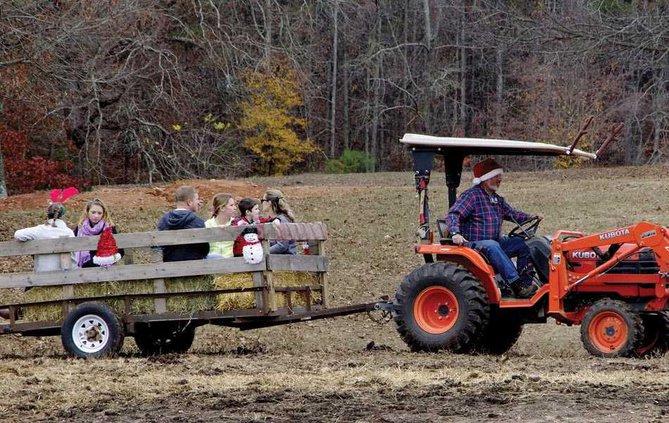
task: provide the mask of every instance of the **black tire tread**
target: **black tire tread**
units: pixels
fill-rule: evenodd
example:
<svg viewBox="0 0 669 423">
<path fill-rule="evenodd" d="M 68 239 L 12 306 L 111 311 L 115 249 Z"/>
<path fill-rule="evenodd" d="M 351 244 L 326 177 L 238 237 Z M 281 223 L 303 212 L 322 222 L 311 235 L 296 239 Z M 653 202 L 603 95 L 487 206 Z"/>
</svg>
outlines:
<svg viewBox="0 0 669 423">
<path fill-rule="evenodd" d="M 507 353 L 516 343 L 522 334 L 523 328 L 523 323 L 517 317 L 511 316 L 502 316 L 492 312 L 488 326 L 482 331 L 482 335 L 475 344 L 472 352 L 495 355 L 501 355 Z"/>
<path fill-rule="evenodd" d="M 645 337 L 641 345 L 645 345 L 648 341 L 648 337 L 654 336 L 654 331 L 658 331 L 657 335 L 658 337 L 656 343 L 649 349 L 643 352 L 637 351 L 636 356 L 642 358 L 655 356 L 665 354 L 669 349 L 669 312 L 660 312 L 656 314 L 647 314 L 642 316 L 644 325 Z"/>
<path fill-rule="evenodd" d="M 195 335 L 195 326 L 180 327 L 176 325 L 171 324 L 165 325 L 146 327 L 139 327 L 134 337 L 138 348 L 143 356 L 149 356 L 173 353 L 181 354 L 187 352 L 192 345 Z"/>
<path fill-rule="evenodd" d="M 455 352 L 466 352 L 469 345 L 476 340 L 480 332 L 488 325 L 489 309 L 487 293 L 479 280 L 464 268 L 451 263 L 439 262 L 422 265 L 406 276 L 395 294 L 394 313 L 394 318 L 399 335 L 412 351 L 437 351 L 443 349 Z M 458 290 L 452 292 L 456 295 L 461 294 L 467 309 L 465 322 L 459 333 L 448 332 L 440 339 L 430 339 L 415 325 L 412 314 L 413 303 L 407 304 L 421 291 L 429 286 L 440 285 L 444 283 L 451 284 Z"/>
</svg>

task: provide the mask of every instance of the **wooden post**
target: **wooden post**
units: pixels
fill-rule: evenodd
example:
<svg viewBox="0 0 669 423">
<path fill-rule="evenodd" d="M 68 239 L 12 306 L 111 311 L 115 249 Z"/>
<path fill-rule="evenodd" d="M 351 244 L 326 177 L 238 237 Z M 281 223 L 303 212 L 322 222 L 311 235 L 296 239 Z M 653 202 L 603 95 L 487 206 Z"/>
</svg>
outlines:
<svg viewBox="0 0 669 423">
<path fill-rule="evenodd" d="M 263 274 L 267 293 L 268 301 L 267 306 L 268 310 L 273 312 L 277 310 L 277 297 L 276 299 L 277 294 L 274 287 L 273 276 L 273 271 L 264 271 Z"/>
<path fill-rule="evenodd" d="M 154 301 L 155 313 L 163 313 L 167 311 L 166 302 L 166 298 L 155 298 Z M 161 294 L 166 292 L 166 287 L 164 279 L 154 279 L 153 282 L 154 293 L 161 293 Z M 154 263 L 162 262 L 162 255 L 161 251 L 157 249 L 152 249 L 151 262 Z"/>
<path fill-rule="evenodd" d="M 65 252 L 60 254 L 60 266 L 61 270 L 65 271 L 69 271 L 72 266 L 72 252 Z M 63 299 L 65 300 L 74 298 L 74 285 L 63 285 Z M 67 302 L 63 302 L 63 317 L 67 315 L 71 308 L 71 303 L 66 301 Z M 59 238 L 67 238 L 69 237 L 63 236 Z"/>
<path fill-rule="evenodd" d="M 262 272 L 258 272 L 260 278 L 256 285 L 256 273 L 254 273 L 254 286 L 259 286 L 263 286 L 262 295 L 262 308 L 265 313 L 276 311 L 276 293 L 274 288 L 272 272 L 267 270 L 267 264 L 269 257 L 269 242 L 263 239 L 262 243 L 265 265 L 265 270 Z M 255 296 L 258 298 L 259 293 Z M 260 308 L 260 303 L 257 304 Z"/>
<path fill-rule="evenodd" d="M 263 272 L 252 272 L 253 284 L 254 287 L 260 287 L 264 288 L 260 291 L 256 291 L 256 308 L 261 309 L 266 315 L 269 311 L 269 299 L 267 287 L 264 285 L 264 281 Z"/>
<path fill-rule="evenodd" d="M 126 265 L 130 265 L 134 264 L 134 249 L 127 249 L 123 252 L 125 253 L 123 259 L 124 264 Z"/>
<path fill-rule="evenodd" d="M 64 285 L 62 286 L 63 292 L 63 299 L 66 300 L 74 298 L 74 285 Z M 72 307 L 72 305 L 69 301 L 65 301 L 62 303 L 63 307 L 63 317 L 64 317 L 68 314 Z"/>
<path fill-rule="evenodd" d="M 327 308 L 328 302 L 329 302 L 328 297 L 329 293 L 327 287 L 327 274 L 324 272 L 318 272 L 318 278 L 319 282 L 322 287 L 321 295 L 323 308 Z M 315 245 L 315 247 L 310 247 L 311 253 L 315 255 L 324 256 L 325 254 L 325 245 L 323 241 L 318 241 Z"/>
</svg>

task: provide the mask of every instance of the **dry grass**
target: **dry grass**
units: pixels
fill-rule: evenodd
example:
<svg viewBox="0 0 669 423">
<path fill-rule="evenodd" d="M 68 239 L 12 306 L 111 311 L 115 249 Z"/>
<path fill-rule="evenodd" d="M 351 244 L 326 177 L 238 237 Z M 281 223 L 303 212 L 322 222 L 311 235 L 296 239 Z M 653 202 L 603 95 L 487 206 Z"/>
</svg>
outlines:
<svg viewBox="0 0 669 423">
<path fill-rule="evenodd" d="M 276 421 L 621 421 L 666 421 L 669 413 L 669 355 L 646 360 L 622 359 L 606 360 L 589 357 L 580 344 L 578 329 L 553 324 L 528 326 L 517 345 L 504 357 L 409 353 L 391 326 L 374 324 L 364 314 L 246 332 L 208 326 L 199 328 L 191 354 L 150 359 L 137 358 L 132 340 L 127 341 L 122 358 L 93 361 L 64 359 L 58 338 L 0 337 L 0 373 L 5 375 L 4 395 L 9 400 L 0 405 L 0 418 L 25 419 L 199 421 L 255 421 L 269 418 Z M 402 277 L 422 261 L 412 253 L 417 216 L 410 172 L 372 175 L 308 175 L 256 180 L 259 184 L 281 187 L 303 220 L 326 222 L 330 231 L 326 249 L 331 261 L 329 284 L 332 306 L 373 300 L 384 294 L 393 294 Z M 620 227 L 643 219 L 669 224 L 668 187 L 665 181 L 666 167 L 652 167 L 506 174 L 501 193 L 516 207 L 547 216 L 539 231 L 547 234 L 559 229 L 579 230 L 587 233 Z M 444 214 L 445 187 L 442 176 L 436 173 L 431 184 L 433 218 Z M 146 223 L 133 220 L 133 230 L 149 229 L 159 213 L 126 211 L 124 219 L 147 219 Z M 0 211 L 0 217 L 9 224 L 6 234 L 20 227 L 18 211 Z M 468 187 L 469 174 L 464 172 L 462 188 Z"/>
</svg>

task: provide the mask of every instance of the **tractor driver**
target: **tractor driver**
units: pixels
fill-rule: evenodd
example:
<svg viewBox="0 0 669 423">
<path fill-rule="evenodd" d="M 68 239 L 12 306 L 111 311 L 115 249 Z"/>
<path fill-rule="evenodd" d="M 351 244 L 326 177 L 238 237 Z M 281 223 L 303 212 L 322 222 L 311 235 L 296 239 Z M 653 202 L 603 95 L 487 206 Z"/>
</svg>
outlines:
<svg viewBox="0 0 669 423">
<path fill-rule="evenodd" d="M 512 290 L 515 296 L 525 298 L 532 296 L 536 288 L 532 282 L 532 269 L 528 268 L 529 260 L 529 249 L 522 238 L 501 236 L 502 222 L 506 220 L 522 223 L 535 216 L 514 209 L 497 193 L 502 179 L 503 167 L 492 159 L 488 158 L 475 165 L 473 169 L 474 177 L 474 186 L 462 193 L 447 214 L 446 220 L 453 242 L 458 245 L 464 245 L 477 250 L 487 257 L 493 267 L 505 280 L 500 287 L 503 293 Z M 510 257 L 517 257 L 517 269 L 513 263 Z M 543 215 L 538 214 L 539 219 L 543 219 Z"/>
</svg>

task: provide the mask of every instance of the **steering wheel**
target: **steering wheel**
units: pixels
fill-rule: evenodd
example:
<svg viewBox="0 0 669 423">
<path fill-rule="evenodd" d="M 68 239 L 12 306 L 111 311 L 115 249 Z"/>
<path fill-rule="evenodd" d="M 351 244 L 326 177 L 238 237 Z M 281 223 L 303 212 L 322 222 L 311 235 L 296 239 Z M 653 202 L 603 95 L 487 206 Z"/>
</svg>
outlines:
<svg viewBox="0 0 669 423">
<path fill-rule="evenodd" d="M 538 216 L 534 216 L 521 223 L 517 223 L 515 227 L 509 232 L 509 237 L 519 237 L 525 240 L 532 239 L 535 235 L 539 225 L 542 219 Z"/>
</svg>

